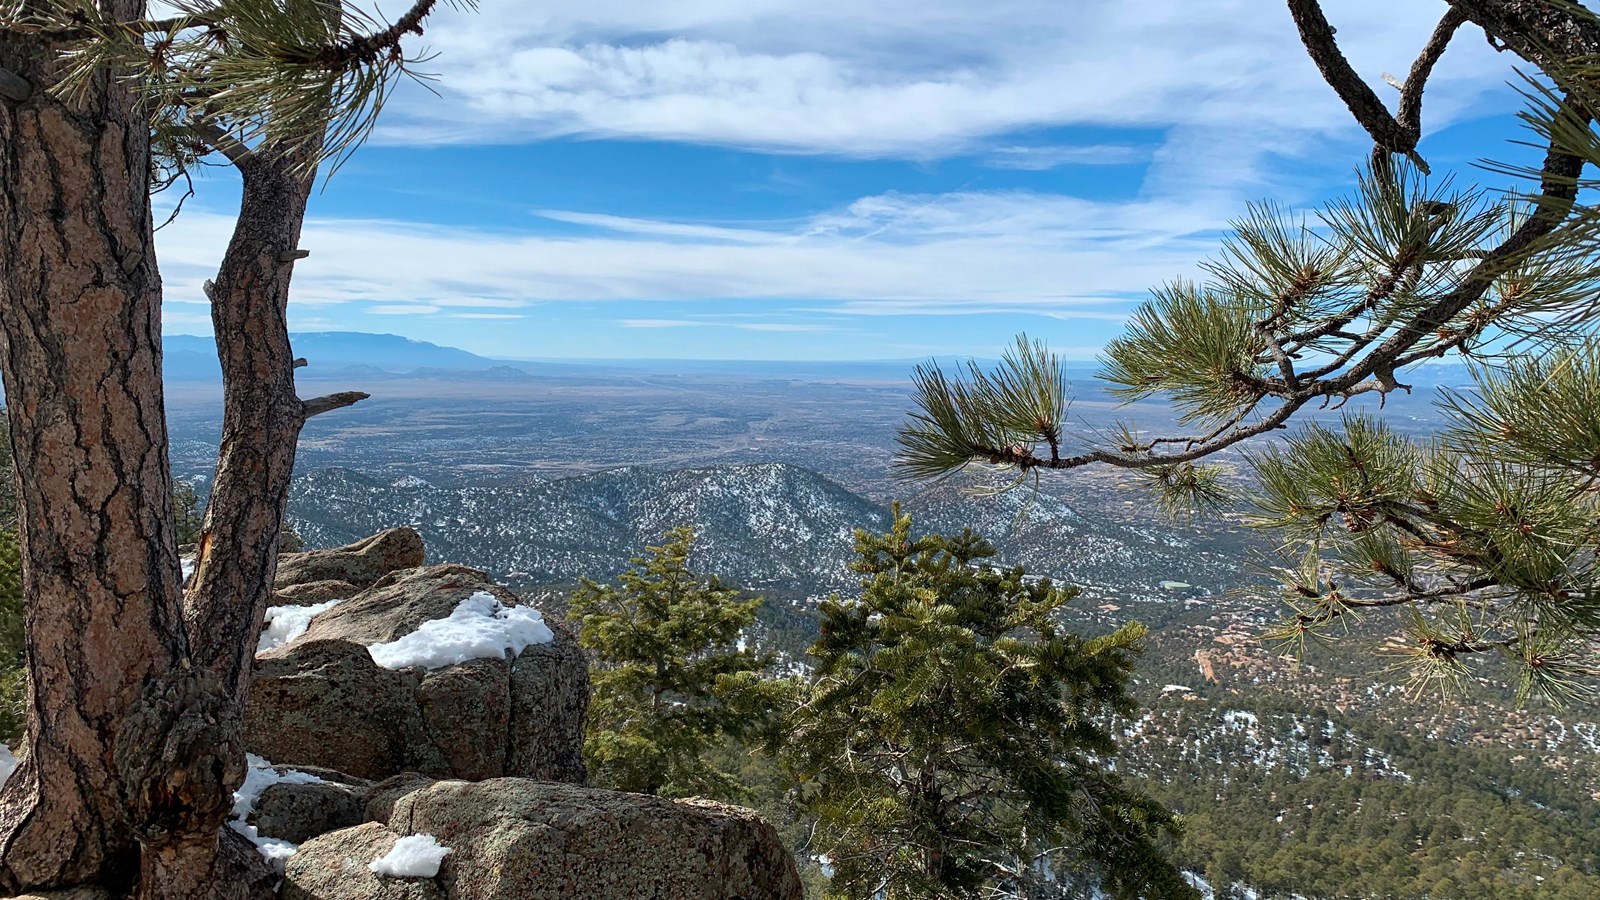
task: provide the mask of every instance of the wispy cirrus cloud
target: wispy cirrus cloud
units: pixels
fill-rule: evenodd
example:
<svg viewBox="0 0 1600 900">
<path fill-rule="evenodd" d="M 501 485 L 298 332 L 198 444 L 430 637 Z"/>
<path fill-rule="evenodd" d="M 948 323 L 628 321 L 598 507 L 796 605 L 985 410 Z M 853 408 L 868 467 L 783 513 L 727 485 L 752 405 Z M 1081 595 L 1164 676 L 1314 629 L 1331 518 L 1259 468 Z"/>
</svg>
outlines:
<svg viewBox="0 0 1600 900">
<path fill-rule="evenodd" d="M 1149 160 L 1152 149 L 1122 144 L 1009 146 L 992 149 L 983 159 L 984 165 L 994 168 L 1030 171 L 1044 171 L 1070 165 L 1121 165 Z"/>
<path fill-rule="evenodd" d="M 728 328 L 745 331 L 759 332 L 788 333 L 823 332 L 837 330 L 834 326 L 811 323 L 710 321 L 698 319 L 621 319 L 616 322 L 622 327 L 632 329 L 696 328 Z"/>
<path fill-rule="evenodd" d="M 945 194 L 879 194 L 797 221 L 786 219 L 735 227 L 584 214 L 543 214 L 586 226 L 582 232 L 553 234 L 443 226 L 391 220 L 310 218 L 301 242 L 313 255 L 297 265 L 294 295 L 297 306 L 349 307 L 389 316 L 513 316 L 533 304 L 572 301 L 741 299 L 807 301 L 848 314 L 1021 310 L 1106 318 L 1154 283 L 1191 271 L 1210 250 L 1231 209 L 1157 200 L 1102 202 L 1030 192 L 954 192 Z M 228 235 L 227 216 L 191 208 L 158 237 L 168 298 L 177 305 L 203 303 L 201 282 L 212 274 Z"/>
<path fill-rule="evenodd" d="M 379 315 L 406 316 L 413 315 L 431 315 L 441 311 L 441 307 L 432 304 L 399 303 L 395 304 L 376 304 L 367 306 L 364 311 L 370 314 Z"/>
<path fill-rule="evenodd" d="M 478 15 L 442 14 L 431 24 L 428 38 L 439 52 L 444 102 L 413 91 L 383 132 L 383 140 L 401 143 L 515 142 L 569 136 L 678 141 L 788 153 L 821 153 L 859 157 L 930 158 L 992 149 L 999 137 L 1030 129 L 1092 125 L 1193 131 L 1232 148 L 1232 166 L 1250 166 L 1261 154 L 1310 146 L 1305 136 L 1358 133 L 1303 52 L 1284 4 L 1259 0 L 1145 0 L 1135 3 L 1041 0 L 949 0 L 935 4 L 897 0 L 862 3 L 843 0 L 698 0 L 669 4 L 616 0 L 554 7 L 511 0 L 485 0 Z M 1441 13 L 1439 5 L 1348 0 L 1329 8 L 1345 52 L 1375 84 L 1381 71 L 1404 72 Z M 1432 126 L 1459 116 L 1510 75 L 1509 62 L 1464 33 L 1429 84 L 1429 115 Z M 1096 157 L 1093 145 L 1071 149 L 1081 162 Z"/>
</svg>

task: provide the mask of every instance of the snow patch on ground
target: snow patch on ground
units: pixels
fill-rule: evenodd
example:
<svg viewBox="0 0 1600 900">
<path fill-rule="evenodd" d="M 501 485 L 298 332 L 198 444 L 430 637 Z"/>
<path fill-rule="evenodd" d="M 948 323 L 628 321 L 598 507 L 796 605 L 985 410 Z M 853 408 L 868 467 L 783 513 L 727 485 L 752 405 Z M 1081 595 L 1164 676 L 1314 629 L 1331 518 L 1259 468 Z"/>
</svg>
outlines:
<svg viewBox="0 0 1600 900">
<path fill-rule="evenodd" d="M 17 767 L 19 762 L 7 744 L 0 742 L 0 788 L 6 782 Z"/>
<path fill-rule="evenodd" d="M 387 854 L 372 861 L 368 866 L 369 871 L 382 876 L 431 878 L 437 876 L 444 857 L 452 852 L 451 848 L 441 846 L 433 835 L 419 834 L 399 838 Z"/>
<path fill-rule="evenodd" d="M 298 845 L 287 841 L 260 835 L 256 827 L 248 822 L 257 801 L 266 790 L 276 784 L 310 784 L 323 783 L 323 779 L 311 774 L 292 770 L 279 771 L 261 757 L 249 753 L 247 757 L 248 769 L 246 780 L 234 793 L 234 806 L 227 825 L 254 843 L 261 854 L 281 872 L 286 860 L 298 850 Z"/>
<path fill-rule="evenodd" d="M 277 647 L 293 642 L 306 632 L 313 617 L 339 604 L 341 600 L 336 599 L 305 606 L 275 606 L 267 609 L 256 653 L 257 656 Z"/>
<path fill-rule="evenodd" d="M 369 645 L 367 649 L 375 663 L 385 668 L 396 669 L 418 666 L 437 668 L 480 658 L 503 658 L 508 651 L 514 658 L 531 644 L 549 643 L 555 637 L 537 609 L 526 606 L 505 607 L 491 594 L 480 591 L 460 602 L 448 617 L 424 622 L 416 631 L 389 642 Z"/>
</svg>

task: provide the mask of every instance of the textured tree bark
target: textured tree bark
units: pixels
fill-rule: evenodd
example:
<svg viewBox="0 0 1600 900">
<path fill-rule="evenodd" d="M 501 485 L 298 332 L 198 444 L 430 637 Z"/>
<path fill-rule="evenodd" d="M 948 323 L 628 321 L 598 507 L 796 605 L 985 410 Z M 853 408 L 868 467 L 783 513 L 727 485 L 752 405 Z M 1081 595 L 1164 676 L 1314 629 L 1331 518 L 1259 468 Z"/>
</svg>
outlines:
<svg viewBox="0 0 1600 900">
<path fill-rule="evenodd" d="M 260 151 L 238 155 L 244 190 L 240 220 L 210 296 L 226 390 L 223 441 L 195 573 L 185 596 L 179 582 L 161 381 L 160 302 L 148 196 L 149 138 L 144 111 L 133 97 L 103 76 L 72 110 L 35 89 L 22 104 L 0 100 L 0 343 L 20 485 L 31 696 L 26 760 L 0 796 L 0 887 L 9 891 L 95 883 L 119 895 L 179 900 L 270 896 L 273 880 L 258 854 L 222 827 L 245 771 L 240 721 L 256 636 L 270 595 L 298 435 L 308 413 L 351 404 L 365 395 L 346 394 L 302 404 L 296 395 L 285 313 L 292 265 L 313 176 L 298 160 Z M 50 83 L 43 52 L 0 44 L 0 66 L 34 85 Z M 104 0 L 107 14 L 131 20 L 144 12 L 141 0 Z"/>
<path fill-rule="evenodd" d="M 210 296 L 225 387 L 223 439 L 194 574 L 185 593 L 179 581 L 161 378 L 160 280 L 156 268 L 149 197 L 150 139 L 146 111 L 135 96 L 103 72 L 70 109 L 48 95 L 55 55 L 40 44 L 0 43 L 0 66 L 10 86 L 0 100 L 0 354 L 18 468 L 30 685 L 28 735 L 23 763 L 0 795 L 0 891 L 96 884 L 119 896 L 189 900 L 272 896 L 275 878 L 254 848 L 223 826 L 245 772 L 241 725 L 255 642 L 269 600 L 298 437 L 306 417 L 365 399 L 354 391 L 302 403 L 296 395 L 285 311 L 292 272 L 320 140 L 288 156 L 231 142 L 223 148 L 245 180 L 240 219 Z M 144 0 L 100 0 L 104 14 L 127 22 L 144 14 Z"/>
<path fill-rule="evenodd" d="M 234 234 L 216 280 L 208 288 L 224 382 L 224 419 L 219 459 L 185 608 L 197 663 L 215 673 L 231 701 L 242 706 L 253 656 L 240 650 L 253 645 L 271 598 L 280 532 L 285 515 L 298 438 L 308 413 L 294 385 L 295 358 L 290 345 L 286 317 L 290 281 L 312 179 L 298 160 L 258 149 L 236 164 L 243 178 L 241 209 Z"/>
<path fill-rule="evenodd" d="M 1525 59 L 1543 68 L 1566 65 L 1577 59 L 1587 59 L 1600 51 L 1600 22 L 1578 10 L 1574 10 L 1548 0 L 1449 0 L 1449 4 L 1483 29 L 1488 36 Z"/>
<path fill-rule="evenodd" d="M 148 197 L 149 135 L 144 111 L 133 96 L 102 74 L 71 110 L 37 89 L 22 103 L 0 99 L 0 350 L 19 484 L 30 695 L 25 761 L 0 794 L 0 886 L 13 889 L 95 882 L 123 892 L 137 880 L 139 842 L 160 841 L 200 819 L 220 819 L 230 765 L 218 759 L 213 692 L 185 664 L 187 653 L 173 528 L 161 379 L 160 298 Z M 0 65 L 35 85 L 49 83 L 46 58 L 28 47 L 0 43 Z M 132 18 L 144 9 L 141 0 L 103 0 L 108 14 Z"/>
</svg>

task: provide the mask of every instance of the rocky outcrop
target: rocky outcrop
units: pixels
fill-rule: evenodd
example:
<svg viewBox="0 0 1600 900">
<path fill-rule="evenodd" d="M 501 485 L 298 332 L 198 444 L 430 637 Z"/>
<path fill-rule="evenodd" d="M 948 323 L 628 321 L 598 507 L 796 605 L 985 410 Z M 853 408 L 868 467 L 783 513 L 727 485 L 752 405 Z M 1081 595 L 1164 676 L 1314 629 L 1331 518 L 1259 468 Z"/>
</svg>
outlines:
<svg viewBox="0 0 1600 900">
<path fill-rule="evenodd" d="M 292 586 L 327 581 L 343 582 L 360 587 L 369 586 L 391 572 L 421 566 L 424 561 L 425 551 L 422 539 L 413 528 L 401 527 L 387 530 L 347 546 L 335 549 L 282 554 L 278 560 L 275 587 L 280 590 Z"/>
<path fill-rule="evenodd" d="M 584 780 L 581 746 L 588 691 L 587 661 L 572 635 L 558 622 L 547 622 L 555 637 L 550 643 L 529 645 L 513 659 L 485 657 L 439 668 L 386 669 L 374 662 L 366 647 L 408 635 L 430 620 L 447 618 L 465 598 L 486 592 L 507 607 L 522 605 L 519 598 L 478 570 L 449 564 L 382 573 L 372 586 L 315 617 L 301 638 L 263 654 L 258 660 L 246 713 L 246 748 L 278 765 L 322 767 L 374 782 L 409 770 L 440 778 L 481 779 L 514 776 L 578 783 Z M 337 553 L 378 555 L 380 535 Z"/>
<path fill-rule="evenodd" d="M 801 900 L 804 894 L 795 865 L 774 828 L 751 811 L 705 801 L 680 801 L 505 777 L 478 783 L 444 781 L 414 789 L 395 800 L 386 823 L 370 823 L 328 834 L 305 843 L 287 865 L 283 893 L 286 900 L 605 900 Z M 429 834 L 451 850 L 435 878 L 397 878 L 374 875 L 367 864 L 387 854 L 401 836 Z"/>
<path fill-rule="evenodd" d="M 349 582 L 334 580 L 325 580 L 280 586 L 274 589 L 274 602 L 279 605 L 311 605 L 331 600 L 342 600 L 347 599 L 361 592 L 362 588 Z"/>
<path fill-rule="evenodd" d="M 715 900 L 801 900 L 803 892 L 795 864 L 775 830 L 752 811 L 704 801 L 680 801 L 584 788 L 581 749 L 589 686 L 586 658 L 570 632 L 556 620 L 541 626 L 520 598 L 478 570 L 452 565 L 421 566 L 422 544 L 410 529 L 395 529 L 341 549 L 283 555 L 275 591 L 278 605 L 315 607 L 295 612 L 258 657 L 245 715 L 246 748 L 274 765 L 253 762 L 253 772 L 275 769 L 223 838 L 236 851 L 246 835 L 279 855 L 301 846 L 287 861 L 278 896 L 292 900 Z M 415 652 L 413 635 L 437 635 L 439 620 L 458 623 L 463 610 L 487 622 L 519 622 L 514 655 L 496 655 L 502 644 L 472 644 L 472 653 Z M 375 874 L 371 865 L 413 835 L 429 835 L 451 850 L 438 869 L 415 877 Z"/>
<path fill-rule="evenodd" d="M 255 826 L 260 835 L 299 844 L 319 835 L 358 825 L 367 820 L 366 809 L 373 785 L 369 782 L 329 770 L 312 767 L 303 767 L 295 771 L 321 779 L 315 782 L 281 781 L 268 786 L 255 801 L 248 823 Z"/>
</svg>

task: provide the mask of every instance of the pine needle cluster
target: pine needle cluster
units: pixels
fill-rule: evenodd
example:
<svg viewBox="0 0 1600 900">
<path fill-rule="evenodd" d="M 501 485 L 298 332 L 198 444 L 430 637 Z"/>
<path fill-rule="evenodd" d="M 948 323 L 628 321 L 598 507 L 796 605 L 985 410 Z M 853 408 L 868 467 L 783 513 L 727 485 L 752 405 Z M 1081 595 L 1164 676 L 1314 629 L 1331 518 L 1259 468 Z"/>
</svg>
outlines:
<svg viewBox="0 0 1600 900">
<path fill-rule="evenodd" d="M 0 30 L 11 40 L 48 44 L 59 60 L 55 82 L 44 87 L 69 104 L 80 103 L 88 87 L 108 72 L 141 93 L 149 110 L 159 170 L 181 171 L 211 152 L 268 144 L 287 156 L 303 156 L 307 173 L 325 160 L 342 160 L 368 137 L 398 78 L 426 78 L 413 68 L 429 57 L 406 53 L 401 44 L 408 35 L 419 34 L 439 0 L 419 0 L 394 22 L 383 21 L 342 0 L 173 0 L 170 18 L 121 21 L 108 17 L 93 0 L 49 0 L 0 7 Z M 456 8 L 471 9 L 476 0 L 446 0 Z"/>
</svg>

